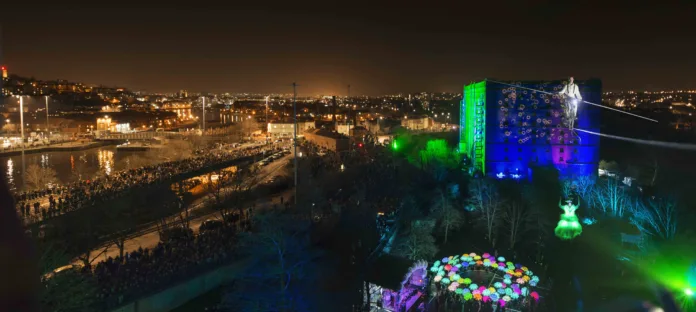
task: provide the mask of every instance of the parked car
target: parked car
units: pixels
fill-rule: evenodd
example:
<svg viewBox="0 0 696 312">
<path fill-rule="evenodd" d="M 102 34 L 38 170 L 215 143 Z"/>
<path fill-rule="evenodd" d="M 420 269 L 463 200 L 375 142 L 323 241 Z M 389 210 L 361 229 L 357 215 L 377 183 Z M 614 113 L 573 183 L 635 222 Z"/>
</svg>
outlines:
<svg viewBox="0 0 696 312">
<path fill-rule="evenodd" d="M 199 232 L 202 233 L 209 231 L 214 230 L 221 228 L 225 224 L 220 220 L 214 219 L 210 219 L 205 221 L 200 225 Z"/>
<path fill-rule="evenodd" d="M 183 240 L 193 238 L 193 231 L 189 228 L 185 228 L 182 226 L 177 226 L 170 228 L 168 228 L 160 232 L 160 240 L 163 242 L 174 240 Z"/>
</svg>

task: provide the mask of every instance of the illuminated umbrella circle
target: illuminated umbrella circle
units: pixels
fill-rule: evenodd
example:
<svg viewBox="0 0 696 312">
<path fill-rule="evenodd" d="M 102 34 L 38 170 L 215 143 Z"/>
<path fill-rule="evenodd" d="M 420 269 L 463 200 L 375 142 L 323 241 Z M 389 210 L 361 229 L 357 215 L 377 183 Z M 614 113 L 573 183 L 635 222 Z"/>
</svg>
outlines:
<svg viewBox="0 0 696 312">
<path fill-rule="evenodd" d="M 480 255 L 473 253 L 447 257 L 439 261 L 435 261 L 429 270 L 433 276 L 433 282 L 440 283 L 448 291 L 466 301 L 472 300 L 485 302 L 496 301 L 502 306 L 509 302 L 528 297 L 538 300 L 540 295 L 531 289 L 539 284 L 539 277 L 526 267 L 512 262 L 505 262 L 506 258 L 500 257 L 496 258 L 487 253 Z M 480 286 L 473 281 L 469 277 L 465 277 L 467 270 L 484 270 L 502 275 L 502 281 L 497 281 L 490 286 Z M 489 285 L 485 281 L 477 281 Z"/>
</svg>

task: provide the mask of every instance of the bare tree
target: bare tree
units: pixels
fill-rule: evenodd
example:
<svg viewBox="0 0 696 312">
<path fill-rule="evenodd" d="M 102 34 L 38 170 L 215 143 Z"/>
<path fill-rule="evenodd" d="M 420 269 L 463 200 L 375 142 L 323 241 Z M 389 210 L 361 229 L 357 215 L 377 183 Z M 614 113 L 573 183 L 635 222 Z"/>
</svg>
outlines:
<svg viewBox="0 0 696 312">
<path fill-rule="evenodd" d="M 435 239 L 432 234 L 435 223 L 433 220 L 419 220 L 412 223 L 410 232 L 395 246 L 395 253 L 413 260 L 430 259 L 436 254 L 438 250 L 435 243 Z"/>
<path fill-rule="evenodd" d="M 652 236 L 656 236 L 662 239 L 667 240 L 674 238 L 677 230 L 678 219 L 677 215 L 678 211 L 676 202 L 668 198 L 654 198 L 644 202 L 638 201 L 633 210 L 633 215 L 631 218 L 631 223 L 638 227 L 642 234 Z"/>
<path fill-rule="evenodd" d="M 262 125 L 261 124 L 257 122 L 255 118 L 246 118 L 240 123 L 242 135 L 245 137 L 250 137 L 255 132 L 261 129 Z"/>
<path fill-rule="evenodd" d="M 125 243 L 131 231 L 135 229 L 136 224 L 129 216 L 125 215 L 118 217 L 113 217 L 112 224 L 116 230 L 110 234 L 111 242 L 118 248 L 121 261 L 123 260 L 124 253 L 125 249 Z"/>
<path fill-rule="evenodd" d="M 226 171 L 222 171 L 218 174 L 214 173 L 209 173 L 207 176 L 207 182 L 204 186 L 206 191 L 209 195 L 214 201 L 214 205 L 217 206 L 222 205 L 223 201 L 224 203 L 225 195 L 230 191 L 225 188 L 225 186 L 232 178 L 233 173 Z"/>
<path fill-rule="evenodd" d="M 87 222 L 86 224 L 77 236 L 73 247 L 77 250 L 82 250 L 77 259 L 81 261 L 83 266 L 88 267 L 101 255 L 105 253 L 108 249 L 108 244 L 104 246 L 100 246 L 101 242 L 99 240 L 99 234 L 96 230 L 91 222 Z"/>
<path fill-rule="evenodd" d="M 191 205 L 183 201 L 183 196 L 179 196 L 177 203 L 178 207 L 177 218 L 182 227 L 186 228 L 190 228 L 191 210 Z"/>
<path fill-rule="evenodd" d="M 479 221 L 481 221 L 485 227 L 486 231 L 486 238 L 494 247 L 496 240 L 495 233 L 501 216 L 500 215 L 502 203 L 498 190 L 491 180 L 487 179 L 483 179 L 479 180 L 475 180 L 469 184 L 469 193 L 470 197 L 469 202 L 474 211 L 478 214 Z"/>
<path fill-rule="evenodd" d="M 275 311 L 290 312 L 307 310 L 303 305 L 306 284 L 312 284 L 311 278 L 307 278 L 309 273 L 306 269 L 314 259 L 316 255 L 309 248 L 309 222 L 294 219 L 289 215 L 273 212 L 255 215 L 255 234 L 243 233 L 240 242 L 244 246 L 244 250 L 251 254 L 255 260 L 242 277 L 239 281 L 241 287 L 233 292 L 227 293 L 222 304 L 233 311 Z"/>
<path fill-rule="evenodd" d="M 513 249 L 520 235 L 529 230 L 529 223 L 532 221 L 531 214 L 527 206 L 522 202 L 515 200 L 511 200 L 504 205 L 505 207 L 503 214 L 503 220 L 504 220 L 508 231 L 509 245 L 511 249 Z"/>
<path fill-rule="evenodd" d="M 563 180 L 561 184 L 564 197 L 569 198 L 574 195 L 577 195 L 588 203 L 592 201 L 592 194 L 594 190 L 596 181 L 593 177 L 585 176 L 580 176 L 578 177 L 569 178 Z"/>
<path fill-rule="evenodd" d="M 42 189 L 46 188 L 49 183 L 54 183 L 56 180 L 56 171 L 49 167 L 42 167 L 36 164 L 32 164 L 27 168 L 25 176 L 27 185 L 30 190 Z"/>
<path fill-rule="evenodd" d="M 72 179 L 75 181 L 79 181 L 83 179 L 89 178 L 87 166 L 85 162 L 81 160 L 74 161 L 74 165 L 71 172 L 72 174 Z"/>
<path fill-rule="evenodd" d="M 565 198 L 570 198 L 574 193 L 574 183 L 573 179 L 569 178 L 567 178 L 561 180 L 561 187 L 562 193 Z"/>
<path fill-rule="evenodd" d="M 631 204 L 622 183 L 615 179 L 610 177 L 593 190 L 593 203 L 597 209 L 599 209 L 603 214 L 615 217 L 623 217 L 627 210 L 626 208 Z"/>
<path fill-rule="evenodd" d="M 530 219 L 533 219 L 533 224 L 535 228 L 537 249 L 536 260 L 537 263 L 543 263 L 545 255 L 544 251 L 546 242 L 548 238 L 552 236 L 553 230 L 554 225 L 547 217 L 538 210 L 534 209 L 531 214 Z"/>
<path fill-rule="evenodd" d="M 396 215 L 399 227 L 407 231 L 408 231 L 412 222 L 424 216 L 423 215 L 416 203 L 414 197 L 410 195 L 406 195 L 401 202 Z"/>
<path fill-rule="evenodd" d="M 220 203 L 216 208 L 219 212 L 223 220 L 230 220 L 232 211 L 237 210 L 240 216 L 243 216 L 244 204 L 250 197 L 251 188 L 257 184 L 260 180 L 259 173 L 259 169 L 254 166 L 249 166 L 248 168 L 238 169 L 234 172 L 227 172 L 222 185 L 214 187 L 213 191 L 217 191 L 218 187 L 222 198 L 220 198 Z"/>
<path fill-rule="evenodd" d="M 438 189 L 438 195 L 433 207 L 433 211 L 440 221 L 440 226 L 445 235 L 443 243 L 447 244 L 449 231 L 458 229 L 463 223 L 463 215 L 459 209 L 455 206 L 442 189 Z"/>
<path fill-rule="evenodd" d="M 588 202 L 590 201 L 592 192 L 595 188 L 596 182 L 595 178 L 590 176 L 581 176 L 575 179 L 575 185 L 577 194 L 584 200 Z"/>
<path fill-rule="evenodd" d="M 2 128 L 3 132 L 8 133 L 16 133 L 19 131 L 17 131 L 19 127 L 15 124 L 5 124 Z"/>
</svg>

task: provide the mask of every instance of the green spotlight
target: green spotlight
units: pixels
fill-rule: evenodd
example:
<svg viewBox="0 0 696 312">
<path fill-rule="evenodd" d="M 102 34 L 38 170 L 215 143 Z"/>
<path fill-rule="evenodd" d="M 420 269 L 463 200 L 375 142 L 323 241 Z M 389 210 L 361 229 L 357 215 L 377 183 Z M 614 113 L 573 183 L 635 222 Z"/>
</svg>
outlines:
<svg viewBox="0 0 696 312">
<path fill-rule="evenodd" d="M 694 293 L 692 289 L 688 288 L 684 290 L 684 293 L 688 296 L 693 296 Z"/>
</svg>

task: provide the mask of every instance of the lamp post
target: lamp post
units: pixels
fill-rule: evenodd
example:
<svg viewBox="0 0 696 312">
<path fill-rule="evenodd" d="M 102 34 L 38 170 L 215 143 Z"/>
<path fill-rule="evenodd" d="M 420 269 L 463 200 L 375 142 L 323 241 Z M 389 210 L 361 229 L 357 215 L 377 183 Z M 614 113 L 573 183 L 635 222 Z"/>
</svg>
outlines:
<svg viewBox="0 0 696 312">
<path fill-rule="evenodd" d="M 297 207 L 297 199 L 298 177 L 298 170 L 297 147 L 297 120 L 296 97 L 296 90 L 297 84 L 293 82 L 293 109 L 294 117 L 293 115 L 294 123 L 294 133 L 293 137 L 294 155 L 294 183 L 295 187 L 294 194 L 295 207 Z"/>
<path fill-rule="evenodd" d="M 204 135 L 205 129 L 205 96 L 203 96 L 202 99 L 202 135 Z"/>
<path fill-rule="evenodd" d="M 24 152 L 24 128 L 23 109 L 23 96 L 19 96 L 20 110 L 20 120 L 21 138 L 22 152 Z"/>
<path fill-rule="evenodd" d="M 351 139 L 352 139 L 350 132 L 351 127 L 350 120 L 350 116 L 352 112 L 352 107 L 349 103 L 350 91 L 350 85 L 349 83 L 347 90 L 348 90 L 346 100 L 347 105 L 348 103 L 349 108 L 347 117 L 348 133 L 350 151 L 352 151 L 353 150 L 352 145 Z"/>
<path fill-rule="evenodd" d="M 49 112 L 48 108 L 49 96 L 47 95 L 46 97 L 45 95 L 46 113 L 46 123 L 47 129 L 46 127 L 47 137 L 50 135 L 49 118 Z"/>
<path fill-rule="evenodd" d="M 22 181 L 25 188 L 26 186 L 26 167 L 25 156 L 24 129 L 23 108 L 23 96 L 19 95 L 20 111 L 20 125 L 21 133 L 20 131 L 21 139 L 21 143 L 22 175 Z"/>
<path fill-rule="evenodd" d="M 268 117 L 269 101 L 270 95 L 268 96 L 266 96 L 265 115 L 265 120 L 267 125 L 266 130 L 266 144 L 269 144 L 269 137 L 268 128 L 269 122 Z"/>
</svg>

